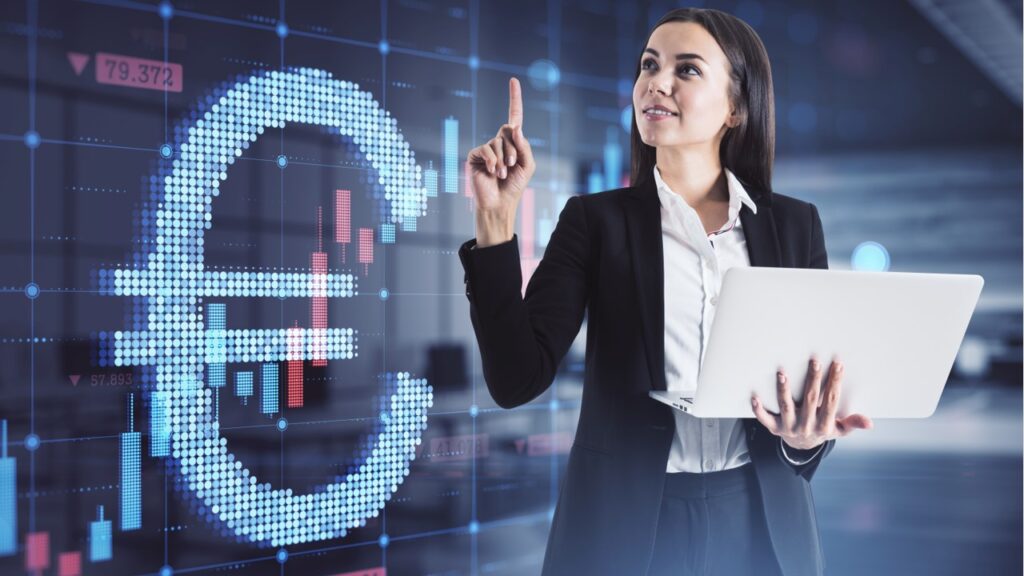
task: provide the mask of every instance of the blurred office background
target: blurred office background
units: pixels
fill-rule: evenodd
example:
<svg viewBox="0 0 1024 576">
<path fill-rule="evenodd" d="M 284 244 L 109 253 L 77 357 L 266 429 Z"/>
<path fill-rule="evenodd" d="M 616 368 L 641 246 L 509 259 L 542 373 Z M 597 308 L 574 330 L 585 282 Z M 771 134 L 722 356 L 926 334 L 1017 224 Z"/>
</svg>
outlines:
<svg viewBox="0 0 1024 576">
<path fill-rule="evenodd" d="M 525 127 L 539 166 L 520 211 L 518 225 L 524 273 L 533 271 L 567 197 L 619 187 L 628 171 L 628 126 L 633 73 L 650 24 L 677 5 L 704 6 L 733 12 L 758 30 L 772 59 L 777 110 L 776 191 L 816 203 L 822 216 L 831 268 L 982 274 L 985 288 L 935 416 L 925 420 L 879 420 L 874 430 L 842 439 L 813 482 L 829 574 L 1020 574 L 1022 557 L 1022 122 L 1021 4 L 1012 0 L 661 1 L 454 1 L 385 0 L 380 2 L 33 0 L 3 3 L 0 12 L 0 155 L 3 195 L 0 217 L 0 417 L 8 426 L 0 474 L 0 568 L 3 574 L 421 574 L 537 574 L 579 410 L 585 324 L 550 391 L 518 410 L 497 409 L 483 381 L 456 249 L 474 235 L 472 202 L 462 165 L 468 149 L 489 139 L 507 116 L 507 78 L 515 74 L 524 84 Z M 147 322 L 136 301 L 104 294 L 99 271 L 133 268 L 146 250 L 151 184 L 180 149 L 181 129 L 197 122 L 232 83 L 292 66 L 314 68 L 359 85 L 392 115 L 425 177 L 427 207 L 411 226 L 388 224 L 378 180 L 363 152 L 348 139 L 307 123 L 268 128 L 226 171 L 205 238 L 204 265 L 220 272 L 311 272 L 310 253 L 326 253 L 328 270 L 357 276 L 356 295 L 329 301 L 328 324 L 358 330 L 358 358 L 302 365 L 300 382 L 286 381 L 295 368 L 281 363 L 277 408 L 265 405 L 269 382 L 256 378 L 254 396 L 230 379 L 257 366 L 227 365 L 230 386 L 221 391 L 221 433 L 236 458 L 275 487 L 310 493 L 350 471 L 372 441 L 385 373 L 407 372 L 434 387 L 428 424 L 406 478 L 379 515 L 347 535 L 283 548 L 241 544 L 178 483 L 172 455 L 163 456 L 153 439 L 152 396 L 138 370 L 100 364 L 99 342 L 105 334 Z M 218 298 L 230 329 L 310 327 L 317 304 L 308 299 Z M 127 491 L 123 439 L 130 420 L 140 439 L 137 493 Z M 121 524 L 133 501 L 138 507 L 138 528 Z M 338 204 L 341 189 L 350 191 L 350 206 Z M 351 242 L 338 241 L 340 228 L 351 229 Z M 297 385 L 303 402 L 286 396 Z"/>
</svg>

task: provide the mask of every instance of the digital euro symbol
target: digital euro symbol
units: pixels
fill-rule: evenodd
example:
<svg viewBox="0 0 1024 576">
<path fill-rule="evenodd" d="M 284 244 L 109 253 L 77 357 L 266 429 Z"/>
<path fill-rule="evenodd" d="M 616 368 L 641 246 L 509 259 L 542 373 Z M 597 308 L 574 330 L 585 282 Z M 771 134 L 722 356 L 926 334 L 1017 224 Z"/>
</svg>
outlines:
<svg viewBox="0 0 1024 576">
<path fill-rule="evenodd" d="M 312 68 L 259 73 L 224 85 L 177 130 L 172 150 L 164 150 L 160 173 L 150 178 L 150 198 L 141 212 L 143 236 L 131 266 L 97 272 L 101 293 L 132 298 L 134 329 L 98 333 L 100 365 L 141 367 L 150 382 L 148 393 L 153 407 L 154 435 L 165 434 L 179 490 L 195 499 L 199 512 L 241 541 L 280 546 L 336 538 L 376 517 L 408 474 L 432 404 L 432 390 L 425 379 L 412 379 L 407 371 L 387 375 L 390 386 L 382 402 L 384 408 L 360 464 L 343 477 L 332 477 L 303 495 L 259 480 L 230 450 L 220 433 L 209 378 L 210 366 L 250 362 L 269 363 L 320 358 L 341 360 L 354 358 L 357 333 L 351 328 L 212 330 L 204 322 L 203 299 L 247 297 L 284 298 L 353 297 L 356 278 L 350 274 L 321 274 L 208 271 L 204 264 L 204 231 L 211 227 L 211 207 L 229 166 L 267 129 L 299 123 L 323 127 L 353 141 L 379 177 L 385 196 L 383 221 L 402 223 L 425 214 L 427 195 L 421 172 L 394 118 L 357 85 Z"/>
</svg>

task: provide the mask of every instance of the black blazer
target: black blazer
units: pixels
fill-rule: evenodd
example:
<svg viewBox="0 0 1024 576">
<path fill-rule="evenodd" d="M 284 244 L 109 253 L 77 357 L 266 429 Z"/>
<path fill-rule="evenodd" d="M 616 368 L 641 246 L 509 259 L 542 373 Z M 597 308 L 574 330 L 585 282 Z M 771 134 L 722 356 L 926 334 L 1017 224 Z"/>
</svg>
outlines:
<svg viewBox="0 0 1024 576">
<path fill-rule="evenodd" d="M 649 390 L 665 390 L 663 249 L 659 198 L 652 177 L 641 185 L 570 198 L 564 207 L 541 260 L 523 295 L 518 240 L 473 250 L 475 238 L 461 245 L 458 253 L 465 271 L 466 292 L 488 390 L 499 406 L 510 409 L 533 400 L 550 386 L 560 363 L 578 333 L 585 311 L 588 315 L 585 373 L 580 417 L 549 536 L 543 570 L 544 575 L 645 574 L 651 560 L 668 457 L 675 430 L 671 408 L 648 397 Z M 754 418 L 744 420 L 751 459 L 758 477 L 773 546 L 785 576 L 822 574 L 824 564 L 809 482 L 822 458 L 835 446 L 830 440 L 817 458 L 797 467 L 783 458 L 779 440 Z M 827 268 L 827 255 L 817 207 L 788 196 L 746 189 L 759 208 L 756 215 L 743 205 L 740 216 L 752 266 Z"/>
</svg>

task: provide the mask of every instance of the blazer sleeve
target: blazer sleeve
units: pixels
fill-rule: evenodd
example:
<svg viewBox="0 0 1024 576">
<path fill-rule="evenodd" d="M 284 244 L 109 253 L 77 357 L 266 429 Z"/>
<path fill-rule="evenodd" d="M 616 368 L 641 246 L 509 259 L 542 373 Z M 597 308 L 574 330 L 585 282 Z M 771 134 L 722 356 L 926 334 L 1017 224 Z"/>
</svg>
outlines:
<svg viewBox="0 0 1024 576">
<path fill-rule="evenodd" d="M 468 240 L 458 251 L 465 273 L 464 279 L 472 323 L 480 350 L 483 373 L 491 396 L 500 407 L 511 408 L 527 403 L 546 391 L 552 382 L 558 367 L 580 329 L 588 300 L 587 267 L 590 257 L 590 249 L 586 215 L 581 197 L 572 196 L 565 205 L 543 255 L 527 286 L 524 296 L 517 234 L 508 242 L 476 249 L 476 239 Z"/>
<path fill-rule="evenodd" d="M 797 474 L 810 481 L 822 460 L 834 449 L 835 439 L 826 442 L 823 448 L 817 448 L 805 451 L 785 449 L 787 453 L 795 459 L 802 461 L 806 458 L 810 458 L 801 464 L 793 464 L 783 451 L 780 438 L 778 445 L 778 457 L 784 462 Z M 828 259 L 821 220 L 816 206 L 812 203 L 810 209 L 809 268 L 820 269 L 828 269 Z"/>
</svg>

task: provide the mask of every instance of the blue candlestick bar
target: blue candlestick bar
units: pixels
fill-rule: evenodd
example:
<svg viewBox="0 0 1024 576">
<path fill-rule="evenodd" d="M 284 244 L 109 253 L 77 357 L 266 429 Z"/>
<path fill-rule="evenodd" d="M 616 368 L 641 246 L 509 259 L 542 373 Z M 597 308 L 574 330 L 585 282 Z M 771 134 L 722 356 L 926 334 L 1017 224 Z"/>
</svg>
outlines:
<svg viewBox="0 0 1024 576">
<path fill-rule="evenodd" d="M 432 161 L 428 163 L 428 168 L 424 172 L 424 182 L 428 197 L 437 197 L 438 187 L 438 172 L 433 166 Z"/>
<path fill-rule="evenodd" d="M 247 402 L 248 397 L 253 396 L 253 373 L 250 371 L 243 371 L 235 373 L 235 394 L 243 399 L 243 403 Z"/>
<path fill-rule="evenodd" d="M 206 338 L 207 356 L 209 363 L 207 367 L 207 383 L 210 387 L 217 388 L 225 386 L 226 382 L 226 368 L 225 363 L 227 359 L 226 304 L 220 303 L 213 303 L 206 306 L 207 315 L 206 319 L 207 325 Z"/>
<path fill-rule="evenodd" d="M 262 391 L 261 400 L 261 413 L 266 414 L 273 414 L 279 411 L 279 372 L 277 364 L 263 364 L 261 367 L 261 387 Z"/>
<path fill-rule="evenodd" d="M 459 124 L 458 120 L 453 117 L 449 117 L 444 120 L 443 130 L 444 162 L 444 184 L 446 193 L 457 193 L 458 189 L 458 128 Z"/>
<path fill-rule="evenodd" d="M 169 456 L 170 450 L 170 434 L 169 423 L 167 420 L 167 391 L 154 391 L 151 396 L 151 403 L 150 407 L 151 411 L 150 418 L 151 427 L 150 446 L 151 456 L 156 457 L 164 457 Z"/>
<path fill-rule="evenodd" d="M 110 520 L 104 519 L 104 506 L 98 506 L 97 520 L 90 522 L 89 551 L 89 556 L 90 562 L 98 562 L 110 560 L 112 557 L 112 528 Z"/>
<path fill-rule="evenodd" d="M 121 505 L 121 531 L 129 531 L 141 528 L 141 440 L 140 433 L 134 431 L 134 395 L 129 393 L 129 431 L 121 434 L 120 450 L 121 454 L 121 481 L 120 485 Z"/>
<path fill-rule="evenodd" d="M 17 553 L 17 518 L 16 495 L 16 459 L 7 455 L 7 420 L 0 421 L 2 453 L 0 460 L 0 556 L 10 556 Z"/>
</svg>

